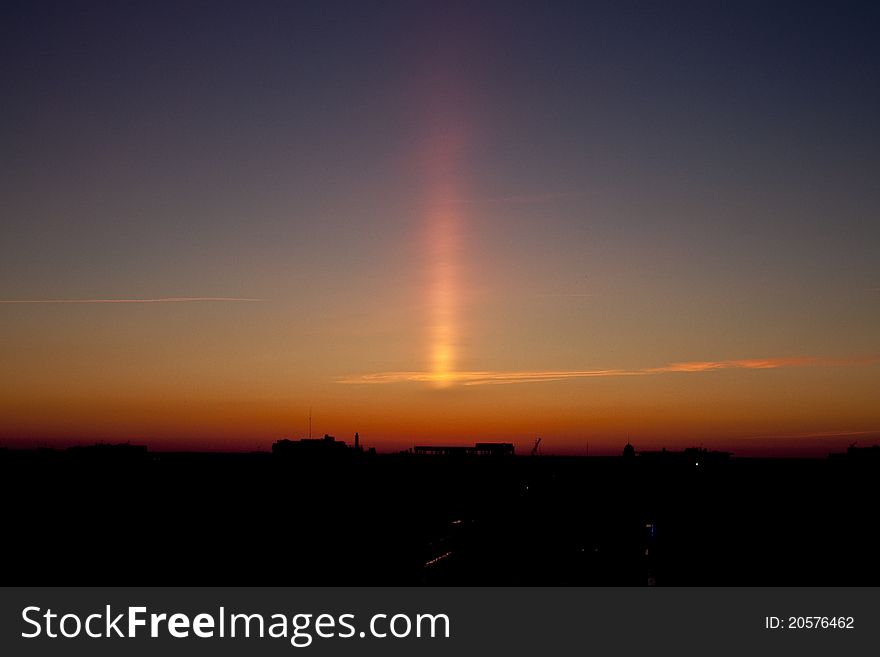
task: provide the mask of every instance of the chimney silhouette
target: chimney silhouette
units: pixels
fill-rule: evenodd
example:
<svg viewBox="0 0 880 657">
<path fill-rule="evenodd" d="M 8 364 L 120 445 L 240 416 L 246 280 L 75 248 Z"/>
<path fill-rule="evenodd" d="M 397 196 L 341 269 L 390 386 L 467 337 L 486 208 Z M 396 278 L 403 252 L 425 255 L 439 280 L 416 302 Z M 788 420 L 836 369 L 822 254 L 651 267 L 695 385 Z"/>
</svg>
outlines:
<svg viewBox="0 0 880 657">
<path fill-rule="evenodd" d="M 356 431 L 354 439 L 354 445 L 355 451 L 359 451 L 360 448 L 359 443 L 359 435 Z"/>
</svg>

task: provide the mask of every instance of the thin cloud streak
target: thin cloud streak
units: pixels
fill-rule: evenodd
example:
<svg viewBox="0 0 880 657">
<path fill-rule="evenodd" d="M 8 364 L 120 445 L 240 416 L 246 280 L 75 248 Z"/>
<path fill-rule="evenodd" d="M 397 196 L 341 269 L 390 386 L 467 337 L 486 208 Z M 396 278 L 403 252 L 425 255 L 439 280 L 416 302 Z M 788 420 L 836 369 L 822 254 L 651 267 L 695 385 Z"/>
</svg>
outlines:
<svg viewBox="0 0 880 657">
<path fill-rule="evenodd" d="M 411 382 L 438 383 L 455 383 L 465 385 L 477 385 L 523 383 L 578 378 L 637 375 L 642 373 L 622 370 L 590 370 L 584 371 L 503 372 L 483 371 L 466 371 L 450 373 L 440 377 L 430 372 L 390 372 L 361 375 L 342 379 L 340 383 L 357 384 L 381 384 Z"/>
<path fill-rule="evenodd" d="M 685 372 L 690 373 L 703 372 L 726 369 L 775 369 L 787 367 L 797 367 L 816 364 L 822 360 L 814 357 L 793 357 L 791 358 L 749 359 L 710 361 L 694 361 L 674 363 L 659 368 L 648 368 L 640 371 L 647 373 L 666 373 Z"/>
<path fill-rule="evenodd" d="M 784 440 L 799 439 L 817 439 L 840 438 L 856 438 L 868 436 L 869 437 L 880 435 L 880 430 L 875 429 L 873 430 L 826 431 L 777 434 L 753 435 L 745 436 L 738 439 L 744 441 L 759 440 L 764 441 L 772 439 Z"/>
<path fill-rule="evenodd" d="M 506 372 L 500 371 L 468 371 L 448 373 L 442 378 L 443 383 L 465 385 L 498 385 L 609 377 L 647 376 L 660 374 L 699 373 L 731 369 L 762 370 L 812 366 L 832 366 L 879 363 L 880 356 L 844 359 L 832 359 L 813 357 L 799 357 L 677 362 L 658 367 L 637 369 L 616 369 Z M 347 384 L 384 384 L 414 382 L 419 383 L 437 383 L 442 380 L 431 372 L 385 372 L 346 377 L 338 381 Z"/>
<path fill-rule="evenodd" d="M 225 297 L 165 297 L 163 298 L 123 299 L 45 299 L 23 300 L 0 300 L 0 304 L 124 304 L 182 303 L 187 302 L 261 302 L 265 299 L 255 298 Z"/>
</svg>

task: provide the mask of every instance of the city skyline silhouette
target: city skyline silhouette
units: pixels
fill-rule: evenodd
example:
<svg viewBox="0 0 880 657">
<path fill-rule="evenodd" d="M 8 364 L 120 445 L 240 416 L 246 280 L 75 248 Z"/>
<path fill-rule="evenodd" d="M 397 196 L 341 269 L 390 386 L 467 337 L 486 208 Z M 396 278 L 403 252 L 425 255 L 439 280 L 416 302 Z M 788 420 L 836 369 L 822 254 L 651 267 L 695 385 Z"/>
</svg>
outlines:
<svg viewBox="0 0 880 657">
<path fill-rule="evenodd" d="M 872 535 L 880 446 L 852 448 L 824 459 L 755 459 L 703 448 L 640 450 L 628 442 L 616 456 L 571 457 L 516 453 L 511 444 L 417 445 L 399 454 L 380 454 L 359 441 L 349 443 L 327 436 L 274 442 L 271 450 L 247 453 L 150 452 L 144 445 L 100 444 L 57 450 L 0 450 L 0 484 L 7 499 L 16 498 L 3 523 L 8 533 L 9 584 L 106 585 L 124 582 L 157 585 L 390 585 L 860 586 L 877 584 Z"/>
</svg>

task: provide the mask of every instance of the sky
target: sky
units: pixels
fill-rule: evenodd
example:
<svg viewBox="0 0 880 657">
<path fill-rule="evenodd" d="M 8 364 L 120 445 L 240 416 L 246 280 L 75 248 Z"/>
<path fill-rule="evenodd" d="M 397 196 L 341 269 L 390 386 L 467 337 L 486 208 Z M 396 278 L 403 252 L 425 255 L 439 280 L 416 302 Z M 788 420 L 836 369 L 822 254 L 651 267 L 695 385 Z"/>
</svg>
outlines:
<svg viewBox="0 0 880 657">
<path fill-rule="evenodd" d="M 284 437 L 325 433 L 390 452 L 417 444 L 507 440 L 526 453 L 539 435 L 545 454 L 614 454 L 629 440 L 639 449 L 700 445 L 744 455 L 812 456 L 880 441 L 880 61 L 880 4 L 868 2 L 27 2 L 3 2 L 0 29 L 0 445 L 23 447 L 131 440 L 157 449 L 262 450 Z"/>
</svg>

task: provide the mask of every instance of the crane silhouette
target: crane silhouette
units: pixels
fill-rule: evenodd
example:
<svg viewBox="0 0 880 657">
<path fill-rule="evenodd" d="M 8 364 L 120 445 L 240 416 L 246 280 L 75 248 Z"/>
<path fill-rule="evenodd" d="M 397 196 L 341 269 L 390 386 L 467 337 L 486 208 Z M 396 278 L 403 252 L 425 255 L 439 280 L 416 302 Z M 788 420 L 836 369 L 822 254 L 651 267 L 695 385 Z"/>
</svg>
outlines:
<svg viewBox="0 0 880 657">
<path fill-rule="evenodd" d="M 530 455 L 535 457 L 538 453 L 540 444 L 542 440 L 539 436 L 535 441 L 533 448 L 531 450 Z"/>
</svg>

